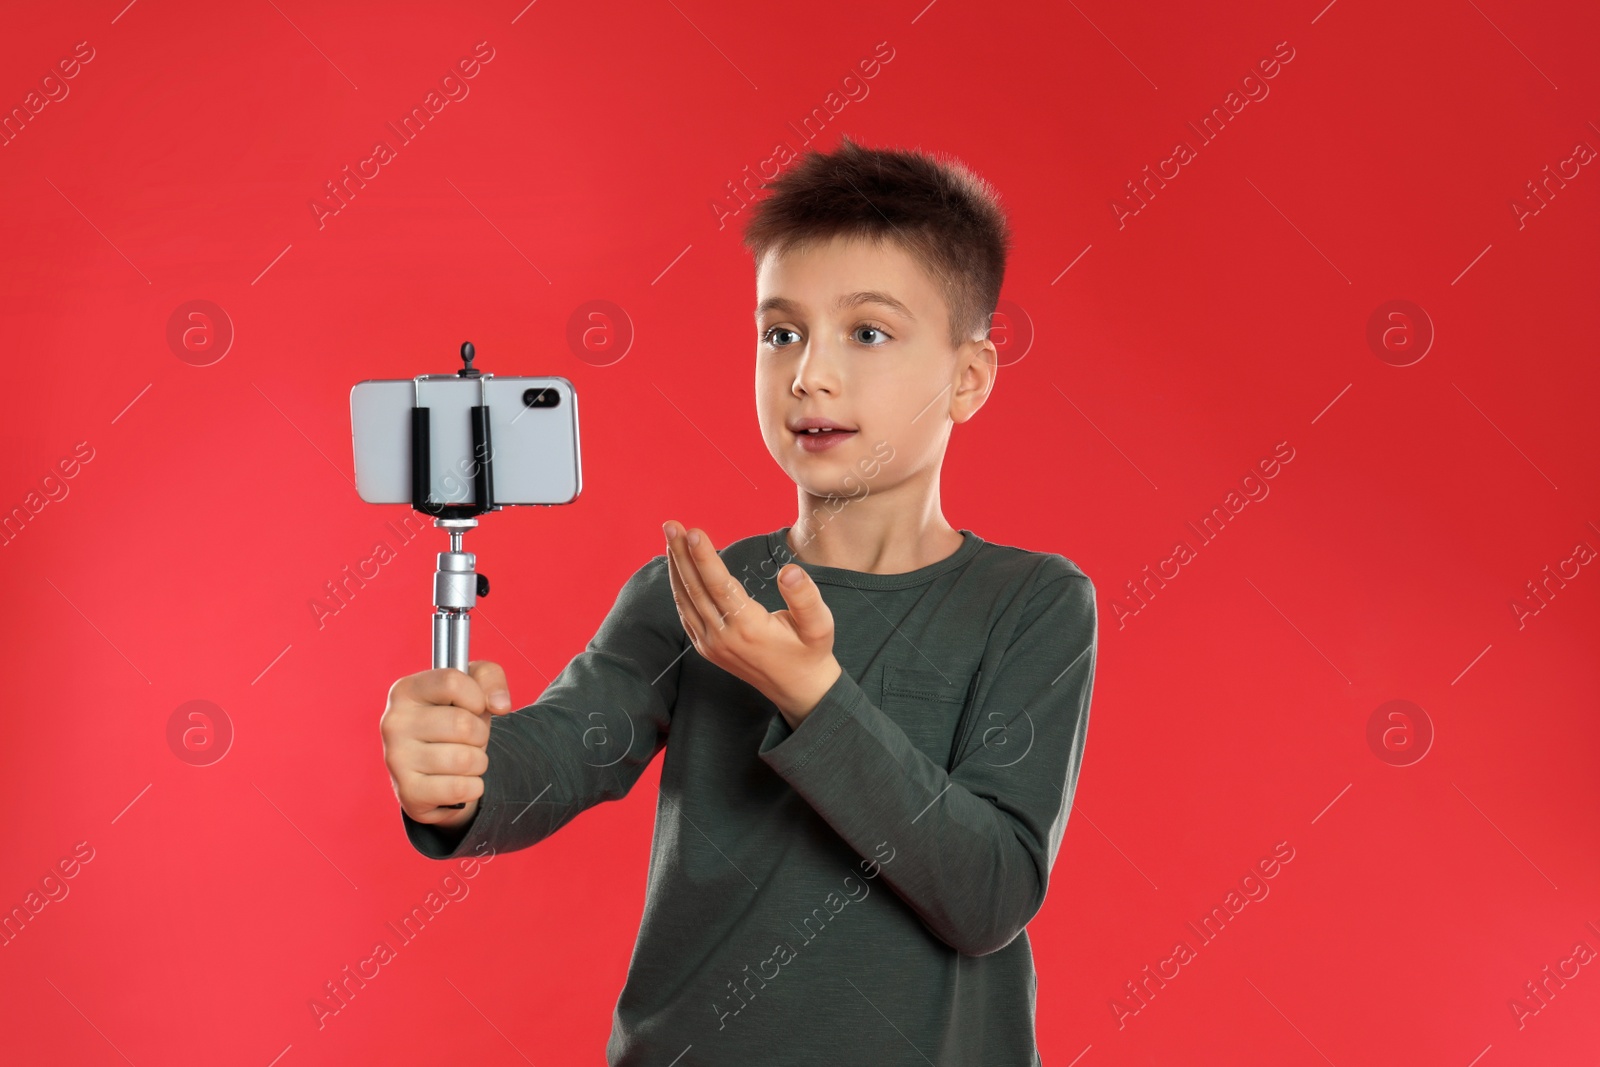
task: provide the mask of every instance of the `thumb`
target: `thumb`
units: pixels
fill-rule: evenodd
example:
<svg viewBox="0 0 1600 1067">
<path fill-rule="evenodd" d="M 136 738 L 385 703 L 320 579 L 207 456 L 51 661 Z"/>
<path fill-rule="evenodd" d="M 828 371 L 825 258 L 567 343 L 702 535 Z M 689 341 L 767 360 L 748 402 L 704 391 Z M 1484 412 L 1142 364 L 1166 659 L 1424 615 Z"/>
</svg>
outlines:
<svg viewBox="0 0 1600 1067">
<path fill-rule="evenodd" d="M 478 685 L 485 698 L 486 710 L 495 715 L 506 714 L 513 708 L 509 695 L 506 674 L 502 666 L 495 661 L 469 661 L 467 673 Z"/>
<path fill-rule="evenodd" d="M 778 581 L 779 590 L 787 606 L 798 634 L 806 643 L 815 643 L 831 637 L 833 629 L 833 618 L 815 582 L 800 566 L 790 563 L 780 570 Z"/>
</svg>

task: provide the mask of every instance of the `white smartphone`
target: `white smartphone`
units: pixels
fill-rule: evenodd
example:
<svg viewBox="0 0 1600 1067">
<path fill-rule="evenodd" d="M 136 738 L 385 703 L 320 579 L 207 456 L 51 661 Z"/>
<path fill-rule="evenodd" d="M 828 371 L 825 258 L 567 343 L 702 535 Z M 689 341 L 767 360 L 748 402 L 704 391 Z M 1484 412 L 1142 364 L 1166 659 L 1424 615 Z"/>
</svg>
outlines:
<svg viewBox="0 0 1600 1067">
<path fill-rule="evenodd" d="M 577 396 L 571 381 L 561 377 L 497 377 L 486 373 L 474 378 L 450 374 L 420 376 L 410 379 L 361 381 L 351 389 L 351 414 L 356 485 L 361 499 L 371 503 L 413 503 L 413 409 L 427 407 L 429 505 L 476 505 L 479 460 L 474 446 L 473 409 L 482 406 L 488 410 L 488 458 L 492 474 L 491 503 L 495 506 L 571 504 L 582 490 Z"/>
</svg>

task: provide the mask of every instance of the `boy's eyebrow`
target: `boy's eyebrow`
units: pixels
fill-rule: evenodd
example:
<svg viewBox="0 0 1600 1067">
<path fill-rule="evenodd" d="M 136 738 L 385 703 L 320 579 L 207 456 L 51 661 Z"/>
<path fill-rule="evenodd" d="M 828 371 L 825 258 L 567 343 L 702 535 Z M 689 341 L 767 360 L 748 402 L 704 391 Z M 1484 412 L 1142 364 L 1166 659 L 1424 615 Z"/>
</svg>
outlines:
<svg viewBox="0 0 1600 1067">
<path fill-rule="evenodd" d="M 910 321 L 916 322 L 916 317 L 905 305 L 888 294 L 880 291 L 859 291 L 841 295 L 835 303 L 835 310 L 840 311 L 865 303 L 876 303 L 891 309 Z M 769 311 L 781 311 L 792 314 L 798 313 L 800 309 L 796 303 L 786 298 L 774 296 L 760 302 L 755 313 L 757 318 Z"/>
</svg>

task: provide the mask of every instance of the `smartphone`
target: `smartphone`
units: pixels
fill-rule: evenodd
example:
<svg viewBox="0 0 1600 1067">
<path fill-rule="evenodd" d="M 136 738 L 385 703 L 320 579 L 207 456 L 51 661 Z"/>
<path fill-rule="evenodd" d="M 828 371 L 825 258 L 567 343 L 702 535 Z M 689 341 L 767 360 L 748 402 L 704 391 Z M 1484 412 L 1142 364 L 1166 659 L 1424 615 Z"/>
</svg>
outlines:
<svg viewBox="0 0 1600 1067">
<path fill-rule="evenodd" d="M 412 446 L 413 408 L 428 408 L 429 504 L 478 504 L 474 476 L 480 461 L 474 449 L 473 408 L 487 407 L 493 506 L 548 505 L 572 503 L 582 488 L 577 396 L 571 381 L 561 377 L 500 377 L 485 373 L 475 378 L 446 374 L 394 380 L 364 380 L 351 389 L 351 418 L 357 491 L 369 503 L 413 503 Z"/>
</svg>

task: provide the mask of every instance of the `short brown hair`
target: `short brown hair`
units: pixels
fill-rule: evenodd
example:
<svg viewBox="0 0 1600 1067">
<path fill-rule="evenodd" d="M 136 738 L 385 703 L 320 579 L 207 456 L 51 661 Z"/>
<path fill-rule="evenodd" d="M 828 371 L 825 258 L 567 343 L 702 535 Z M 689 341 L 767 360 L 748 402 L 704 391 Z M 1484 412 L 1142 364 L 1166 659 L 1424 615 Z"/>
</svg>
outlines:
<svg viewBox="0 0 1600 1067">
<path fill-rule="evenodd" d="M 840 236 L 895 241 L 922 266 L 943 293 L 949 313 L 952 348 L 972 338 L 987 337 L 1002 286 L 1012 235 L 994 187 L 953 158 L 936 158 L 917 150 L 863 148 L 844 135 L 831 155 L 811 150 L 786 172 L 761 187 L 773 191 L 755 205 L 742 238 L 759 268 L 768 251 L 789 252 Z"/>
</svg>

